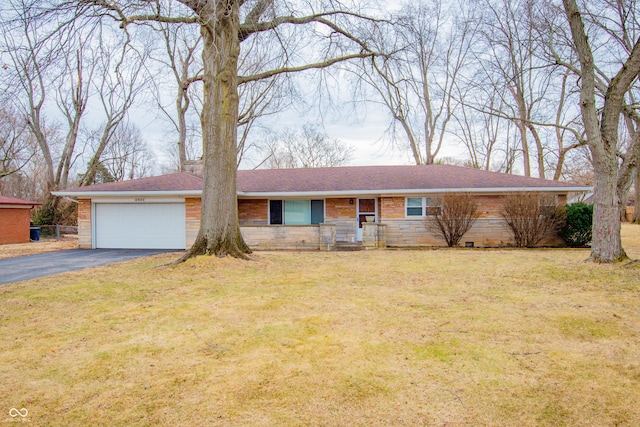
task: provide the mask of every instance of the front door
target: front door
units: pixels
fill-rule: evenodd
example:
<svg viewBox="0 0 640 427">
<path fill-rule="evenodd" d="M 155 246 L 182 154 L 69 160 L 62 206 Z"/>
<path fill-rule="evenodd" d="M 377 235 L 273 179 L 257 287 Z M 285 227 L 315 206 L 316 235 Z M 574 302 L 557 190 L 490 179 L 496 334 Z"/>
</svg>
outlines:
<svg viewBox="0 0 640 427">
<path fill-rule="evenodd" d="M 357 210 L 357 227 L 356 236 L 358 241 L 363 241 L 363 224 L 366 222 L 377 222 L 376 198 L 372 199 L 358 199 Z"/>
</svg>

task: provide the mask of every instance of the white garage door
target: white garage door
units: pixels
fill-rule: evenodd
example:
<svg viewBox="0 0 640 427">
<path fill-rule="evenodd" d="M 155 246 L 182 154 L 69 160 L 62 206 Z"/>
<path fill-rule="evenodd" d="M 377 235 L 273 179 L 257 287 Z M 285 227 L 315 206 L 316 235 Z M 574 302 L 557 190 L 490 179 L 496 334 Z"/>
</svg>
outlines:
<svg viewBox="0 0 640 427">
<path fill-rule="evenodd" d="M 186 229 L 186 215 L 184 203 L 134 204 L 101 204 L 95 204 L 95 236 L 96 248 L 158 249 L 185 249 Z"/>
</svg>

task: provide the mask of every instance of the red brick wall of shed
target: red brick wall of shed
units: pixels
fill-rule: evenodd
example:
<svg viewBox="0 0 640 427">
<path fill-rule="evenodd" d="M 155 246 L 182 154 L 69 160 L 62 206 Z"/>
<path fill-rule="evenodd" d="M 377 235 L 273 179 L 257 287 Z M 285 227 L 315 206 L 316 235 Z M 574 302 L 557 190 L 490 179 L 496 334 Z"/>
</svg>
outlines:
<svg viewBox="0 0 640 427">
<path fill-rule="evenodd" d="M 30 240 L 30 208 L 0 208 L 0 244 L 28 243 Z"/>
</svg>

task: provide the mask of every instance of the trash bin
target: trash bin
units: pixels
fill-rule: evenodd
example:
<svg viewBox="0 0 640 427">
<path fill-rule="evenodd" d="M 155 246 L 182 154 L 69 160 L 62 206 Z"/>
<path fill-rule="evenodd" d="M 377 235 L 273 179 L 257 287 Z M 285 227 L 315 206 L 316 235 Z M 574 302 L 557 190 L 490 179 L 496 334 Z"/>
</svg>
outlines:
<svg viewBox="0 0 640 427">
<path fill-rule="evenodd" d="M 33 241 L 38 241 L 40 240 L 40 236 L 41 228 L 39 227 L 30 227 L 30 240 Z"/>
</svg>

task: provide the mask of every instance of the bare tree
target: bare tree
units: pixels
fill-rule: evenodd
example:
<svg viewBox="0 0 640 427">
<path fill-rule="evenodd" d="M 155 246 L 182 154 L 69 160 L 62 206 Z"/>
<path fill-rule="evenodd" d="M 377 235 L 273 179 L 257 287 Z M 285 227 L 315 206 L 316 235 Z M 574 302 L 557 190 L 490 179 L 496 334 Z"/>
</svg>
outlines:
<svg viewBox="0 0 640 427">
<path fill-rule="evenodd" d="M 127 44 L 123 46 L 109 45 L 104 40 L 100 46 L 100 51 L 98 67 L 101 77 L 96 84 L 96 94 L 100 99 L 105 119 L 101 127 L 97 141 L 93 148 L 93 152 L 87 164 L 86 170 L 81 181 L 82 186 L 92 184 L 95 180 L 95 176 L 101 164 L 102 155 L 112 141 L 117 129 L 124 124 L 130 108 L 147 85 L 151 79 L 145 71 L 145 63 L 149 56 L 149 49 L 135 49 Z"/>
<path fill-rule="evenodd" d="M 262 144 L 257 143 L 250 137 L 251 131 L 257 127 L 267 118 L 277 113 L 294 101 L 296 96 L 291 79 L 286 75 L 279 74 L 265 79 L 249 80 L 239 84 L 239 101 L 237 163 L 240 164 L 245 157 L 252 152 L 260 152 Z M 286 63 L 286 58 L 272 58 L 269 52 L 274 49 L 274 45 L 279 44 L 278 34 L 273 34 L 266 40 L 253 38 L 244 43 L 239 63 L 239 74 L 247 76 L 259 73 L 267 67 L 279 66 L 284 67 Z"/>
<path fill-rule="evenodd" d="M 120 1 L 84 0 L 76 3 L 61 0 L 56 3 L 56 10 L 69 16 L 85 15 L 117 20 L 125 31 L 137 24 L 160 22 L 196 25 L 202 37 L 203 91 L 203 106 L 201 118 L 203 144 L 204 176 L 200 230 L 194 244 L 183 259 L 202 254 L 229 255 L 244 257 L 250 252 L 241 235 L 237 217 L 236 176 L 237 170 L 237 129 L 239 114 L 238 84 L 270 78 L 277 75 L 313 69 L 322 69 L 345 60 L 370 57 L 373 53 L 358 35 L 361 30 L 358 26 L 364 16 L 338 2 L 318 2 L 303 10 L 304 4 L 272 0 L 181 0 L 177 2 L 153 1 Z M 270 34 L 279 33 L 281 42 L 272 55 L 287 59 L 284 64 L 278 63 L 276 68 L 267 67 L 250 75 L 240 76 L 238 70 L 241 43 Z M 313 49 L 302 49 L 312 44 Z"/>
<path fill-rule="evenodd" d="M 162 84 L 158 83 L 157 97 L 159 108 L 170 121 L 177 134 L 177 139 L 174 147 L 177 154 L 177 160 L 178 170 L 184 171 L 186 161 L 193 158 L 189 155 L 190 149 L 189 144 L 195 140 L 195 136 L 199 134 L 199 127 L 196 131 L 190 123 L 190 114 L 194 109 L 194 83 L 202 81 L 202 66 L 199 60 L 199 55 L 202 42 L 202 38 L 195 28 L 185 24 L 176 24 L 161 22 L 155 25 L 162 36 L 164 44 L 164 53 L 159 60 L 170 72 L 175 82 L 175 96 L 173 102 L 173 109 L 165 105 L 162 100 Z M 159 78 L 164 79 L 166 74 L 162 73 Z"/>
<path fill-rule="evenodd" d="M 85 176 L 95 175 L 101 154 L 108 145 L 110 132 L 105 131 L 103 141 L 94 153 L 83 153 L 82 148 L 89 148 L 88 142 L 80 140 L 92 95 L 98 91 L 105 110 L 105 130 L 118 121 L 115 110 L 120 106 L 126 111 L 131 102 L 118 102 L 131 94 L 126 82 L 135 81 L 131 55 L 126 56 L 126 65 L 109 55 L 115 50 L 109 50 L 108 43 L 120 43 L 121 52 L 132 52 L 131 46 L 122 32 L 112 32 L 98 21 L 61 16 L 53 20 L 45 8 L 49 3 L 33 0 L 7 1 L 0 22 L 2 30 L 0 49 L 6 61 L 2 83 L 2 102 L 12 106 L 25 118 L 31 136 L 39 152 L 27 169 L 32 175 L 33 186 L 30 192 L 43 202 L 43 216 L 54 219 L 59 200 L 51 195 L 51 191 L 66 188 L 74 178 L 78 162 L 85 155 L 93 156 Z M 124 85 L 111 85 L 118 78 Z M 35 183 L 36 178 L 43 183 Z"/>
<path fill-rule="evenodd" d="M 53 61 L 49 55 L 50 47 L 46 40 L 38 30 L 35 18 L 27 11 L 22 12 L 17 6 L 12 3 L 3 11 L 2 28 L 2 52 L 9 61 L 5 66 L 4 94 L 10 94 L 14 100 L 14 105 L 25 118 L 30 131 L 42 153 L 46 168 L 45 182 L 48 190 L 54 190 L 56 186 L 54 174 L 53 157 L 46 137 L 47 127 L 44 115 L 44 107 L 47 94 L 46 89 L 49 83 L 47 72 Z"/>
<path fill-rule="evenodd" d="M 106 169 L 115 181 L 119 181 L 144 177 L 150 175 L 155 156 L 144 140 L 138 127 L 131 123 L 127 122 L 118 127 L 113 135 L 111 143 L 107 147 L 101 159 L 101 163 Z"/>
<path fill-rule="evenodd" d="M 580 108 L 588 146 L 592 156 L 595 178 L 594 196 L 593 241 L 590 259 L 596 262 L 614 262 L 627 258 L 620 237 L 621 190 L 627 186 L 640 148 L 640 138 L 633 138 L 625 153 L 620 152 L 619 136 L 621 117 L 623 113 L 633 118 L 637 118 L 637 112 L 627 102 L 630 91 L 640 72 L 640 38 L 629 39 L 630 30 L 638 35 L 637 2 L 601 2 L 581 11 L 575 0 L 563 0 L 564 11 L 569 22 L 572 45 L 580 67 L 573 66 L 570 60 L 564 61 L 565 66 L 580 75 Z M 606 22 L 608 26 L 600 27 L 601 31 L 588 36 L 585 27 L 585 17 L 592 18 L 598 10 L 599 16 L 588 22 Z M 596 62 L 593 48 L 606 45 L 608 54 L 604 61 Z M 590 25 L 591 32 L 598 27 Z"/>
<path fill-rule="evenodd" d="M 467 91 L 461 98 L 465 108 L 479 111 L 486 117 L 481 123 L 491 116 L 510 121 L 517 127 L 518 134 L 511 137 L 519 143 L 517 158 L 521 160 L 524 175 L 536 174 L 543 179 L 552 173 L 554 179 L 560 179 L 566 157 L 575 149 L 584 144 L 577 114 L 571 103 L 566 102 L 575 94 L 568 88 L 576 79 L 555 63 L 555 59 L 546 54 L 550 28 L 543 18 L 548 12 L 548 3 L 525 0 L 510 1 L 504 0 L 483 0 L 484 15 L 478 22 L 478 32 L 481 36 L 475 46 L 477 72 L 466 77 L 464 84 Z"/>
<path fill-rule="evenodd" d="M 465 147 L 469 156 L 471 166 L 478 169 L 498 171 L 505 173 L 514 173 L 514 168 L 520 152 L 517 146 L 517 139 L 514 135 L 515 129 L 512 121 L 498 114 L 490 113 L 494 111 L 502 111 L 500 105 L 503 101 L 496 91 L 488 87 L 475 87 L 460 93 L 461 87 L 457 87 L 457 93 L 458 99 L 464 99 L 465 104 L 454 112 L 455 125 L 451 132 Z M 473 104 L 480 107 L 475 108 L 469 107 L 468 104 Z"/>
<path fill-rule="evenodd" d="M 504 196 L 501 215 L 509 229 L 512 233 L 517 247 L 533 247 L 547 236 L 558 231 L 564 223 L 565 217 L 564 207 L 558 206 L 556 196 L 538 193 L 513 193 Z"/>
<path fill-rule="evenodd" d="M 67 188 L 70 174 L 77 158 L 76 151 L 82 120 L 87 110 L 93 77 L 98 63 L 93 56 L 94 52 L 90 44 L 91 38 L 85 39 L 81 36 L 77 38 L 77 43 L 69 44 L 62 44 L 60 48 L 65 52 L 68 60 L 60 62 L 61 70 L 56 92 L 56 103 L 66 122 L 67 133 L 56 171 L 54 180 L 57 188 Z"/>
<path fill-rule="evenodd" d="M 532 17 L 532 2 L 502 0 L 497 2 L 485 0 L 484 5 L 489 15 L 481 32 L 486 41 L 483 45 L 486 53 L 480 55 L 490 60 L 485 62 L 485 68 L 489 72 L 488 79 L 497 79 L 492 86 L 503 96 L 502 108 L 511 111 L 505 113 L 512 119 L 519 129 L 524 171 L 525 176 L 531 176 L 531 147 L 530 138 L 533 139 L 536 152 L 537 167 L 540 177 L 544 177 L 545 168 L 542 142 L 536 127 L 532 125 L 533 111 L 545 96 L 544 89 L 535 81 L 538 76 L 535 71 L 538 67 L 534 53 L 536 46 Z"/>
<path fill-rule="evenodd" d="M 381 31 L 375 38 L 380 50 L 389 53 L 385 56 L 372 58 L 371 70 L 366 69 L 358 75 L 367 81 L 377 95 L 379 102 L 387 108 L 392 118 L 391 131 L 394 138 L 399 134 L 404 136 L 416 164 L 432 164 L 443 146 L 448 126 L 459 103 L 454 96 L 454 89 L 460 74 L 467 64 L 474 34 L 471 16 L 474 12 L 467 2 L 457 2 L 447 9 L 441 1 L 428 3 L 420 1 L 416 3 L 405 3 L 389 32 Z"/>
<path fill-rule="evenodd" d="M 477 198 L 469 193 L 446 193 L 438 198 L 437 206 L 432 215 L 428 215 L 426 219 L 427 229 L 441 236 L 445 241 L 449 247 L 457 246 L 464 235 L 469 231 L 480 215 L 478 209 Z"/>
<path fill-rule="evenodd" d="M 263 163 L 272 169 L 283 168 L 299 168 L 332 167 L 344 165 L 353 157 L 354 148 L 337 139 L 331 139 L 313 126 L 305 125 L 301 133 L 294 132 L 290 130 L 274 135 L 265 147 L 266 159 Z"/>
<path fill-rule="evenodd" d="M 0 108 L 0 179 L 19 172 L 26 166 L 33 155 L 33 150 L 29 132 L 26 125 L 15 112 L 7 108 Z"/>
</svg>

